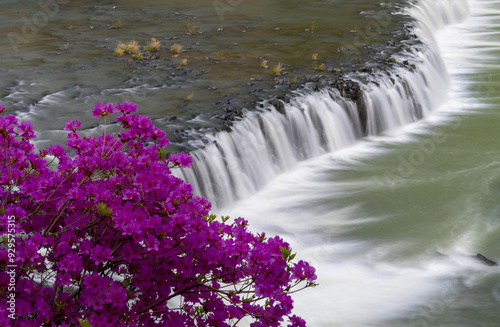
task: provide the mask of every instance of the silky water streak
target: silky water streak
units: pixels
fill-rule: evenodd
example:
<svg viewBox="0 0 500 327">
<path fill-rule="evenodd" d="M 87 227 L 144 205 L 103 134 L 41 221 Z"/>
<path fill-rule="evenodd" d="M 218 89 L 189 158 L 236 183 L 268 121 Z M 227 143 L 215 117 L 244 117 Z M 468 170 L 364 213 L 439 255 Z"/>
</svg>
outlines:
<svg viewBox="0 0 500 327">
<path fill-rule="evenodd" d="M 383 72 L 371 77 L 372 81 L 361 85 L 363 93 L 361 103 L 357 104 L 340 96 L 337 90 L 328 88 L 318 91 L 303 90 L 295 95 L 289 103 L 284 103 L 284 113 L 278 112 L 272 105 L 266 104 L 263 109 L 257 109 L 248 113 L 245 118 L 235 124 L 230 132 L 222 132 L 207 136 L 209 142 L 202 148 L 191 153 L 194 161 L 192 170 L 178 170 L 177 174 L 193 185 L 194 189 L 213 203 L 214 207 L 221 208 L 255 193 L 279 174 L 292 169 L 301 161 L 351 146 L 366 135 L 375 135 L 410 124 L 428 115 L 447 99 L 448 77 L 432 33 L 443 26 L 463 20 L 468 14 L 467 0 L 444 0 L 440 1 L 421 1 L 408 11 L 416 19 L 415 32 L 424 44 L 420 49 L 396 60 L 407 60 L 415 65 L 415 69 L 395 68 L 392 73 Z M 360 112 L 366 113 L 366 122 L 361 121 Z M 361 79 L 361 75 L 351 75 L 351 79 Z"/>
</svg>

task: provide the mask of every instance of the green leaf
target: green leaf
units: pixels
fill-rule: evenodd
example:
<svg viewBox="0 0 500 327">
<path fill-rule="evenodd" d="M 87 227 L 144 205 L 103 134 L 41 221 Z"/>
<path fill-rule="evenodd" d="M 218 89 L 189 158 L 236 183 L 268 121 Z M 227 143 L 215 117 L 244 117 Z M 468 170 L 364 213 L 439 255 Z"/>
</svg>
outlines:
<svg viewBox="0 0 500 327">
<path fill-rule="evenodd" d="M 288 249 L 284 247 L 280 247 L 280 249 L 285 259 L 289 259 L 288 258 L 290 254 L 291 250 Z"/>
<path fill-rule="evenodd" d="M 81 327 L 92 327 L 90 323 L 86 320 L 88 319 L 82 320 L 79 318 L 78 320 L 80 324 Z"/>
<path fill-rule="evenodd" d="M 104 216 L 111 216 L 112 214 L 112 209 L 107 207 L 104 203 L 101 202 L 97 207 L 98 211 L 98 213 Z"/>
<path fill-rule="evenodd" d="M 166 156 L 167 154 L 166 149 L 167 148 L 163 147 L 159 150 L 157 150 L 157 154 L 159 158 L 162 158 Z"/>
<path fill-rule="evenodd" d="M 211 222 L 216 221 L 214 220 L 218 217 L 214 214 L 210 214 L 210 216 L 206 216 L 205 219 L 207 222 Z"/>
</svg>

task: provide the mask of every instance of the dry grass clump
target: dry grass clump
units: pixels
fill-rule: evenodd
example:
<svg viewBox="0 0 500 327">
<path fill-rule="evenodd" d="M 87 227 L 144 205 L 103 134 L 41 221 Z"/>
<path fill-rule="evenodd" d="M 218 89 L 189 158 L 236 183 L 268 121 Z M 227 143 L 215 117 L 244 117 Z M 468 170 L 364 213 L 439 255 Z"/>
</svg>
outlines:
<svg viewBox="0 0 500 327">
<path fill-rule="evenodd" d="M 187 66 L 188 62 L 188 58 L 184 58 L 180 63 L 181 66 Z"/>
<path fill-rule="evenodd" d="M 117 47 L 115 50 L 114 55 L 118 57 L 122 56 L 124 54 L 128 54 L 128 53 L 132 54 L 136 54 L 140 53 L 139 47 L 139 43 L 137 41 L 133 40 L 127 43 L 119 42 L 118 43 Z"/>
<path fill-rule="evenodd" d="M 284 68 L 283 67 L 281 63 L 279 63 L 272 66 L 271 67 L 271 74 L 274 76 L 280 76 Z"/>
<path fill-rule="evenodd" d="M 120 57 L 124 55 L 125 53 L 124 49 L 120 47 L 117 47 L 115 50 L 113 55 L 117 57 Z"/>
<path fill-rule="evenodd" d="M 318 53 L 312 53 L 312 59 L 313 61 L 317 61 L 318 59 Z"/>
<path fill-rule="evenodd" d="M 268 68 L 268 60 L 263 59 L 260 65 L 260 68 Z"/>
<path fill-rule="evenodd" d="M 128 53 L 132 54 L 136 54 L 140 52 L 139 48 L 139 44 L 137 41 L 133 40 L 131 41 L 125 45 L 125 52 Z"/>
<path fill-rule="evenodd" d="M 186 20 L 185 21 L 187 30 L 187 34 L 191 35 L 197 32 L 202 34 L 200 24 L 193 24 L 192 20 L 188 20 L 190 19 Z"/>
<path fill-rule="evenodd" d="M 153 36 L 147 46 L 147 50 L 151 52 L 155 52 L 159 51 L 161 45 L 159 41 L 155 38 Z"/>
<path fill-rule="evenodd" d="M 171 47 L 171 53 L 175 55 L 181 54 L 180 53 L 183 47 L 182 45 L 178 43 L 174 43 Z"/>
<path fill-rule="evenodd" d="M 323 63 L 314 67 L 314 70 L 325 71 L 326 69 L 326 65 Z"/>
</svg>

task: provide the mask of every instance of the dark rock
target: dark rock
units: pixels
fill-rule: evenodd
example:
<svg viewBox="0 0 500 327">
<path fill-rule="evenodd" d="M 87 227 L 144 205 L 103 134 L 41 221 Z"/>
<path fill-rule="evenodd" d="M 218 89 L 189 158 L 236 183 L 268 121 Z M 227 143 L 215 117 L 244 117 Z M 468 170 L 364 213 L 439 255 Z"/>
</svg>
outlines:
<svg viewBox="0 0 500 327">
<path fill-rule="evenodd" d="M 280 95 L 275 97 L 277 98 L 275 99 L 281 100 L 286 103 L 290 103 L 290 99 L 291 100 L 289 96 L 285 95 Z"/>
<path fill-rule="evenodd" d="M 147 52 L 142 53 L 143 59 L 146 60 L 153 60 L 158 59 L 160 58 L 158 54 L 156 53 L 147 51 Z"/>
<path fill-rule="evenodd" d="M 477 253 L 475 257 L 476 258 L 486 265 L 491 266 L 497 266 L 499 265 L 495 262 L 487 258 L 481 254 Z"/>
<path fill-rule="evenodd" d="M 361 102 L 358 106 L 358 115 L 361 123 L 361 127 L 364 134 L 364 135 L 368 135 L 367 124 L 367 119 L 368 121 L 367 114 L 366 105 L 363 101 L 359 101 Z"/>
<path fill-rule="evenodd" d="M 275 98 L 272 99 L 268 102 L 275 107 L 277 111 L 281 113 L 281 114 L 285 114 L 285 108 L 283 102 Z"/>
</svg>

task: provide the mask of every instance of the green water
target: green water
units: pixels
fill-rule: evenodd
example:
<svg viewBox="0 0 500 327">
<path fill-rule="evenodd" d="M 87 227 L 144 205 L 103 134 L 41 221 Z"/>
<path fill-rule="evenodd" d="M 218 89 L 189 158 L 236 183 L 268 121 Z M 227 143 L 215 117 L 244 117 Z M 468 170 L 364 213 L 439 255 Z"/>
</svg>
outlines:
<svg viewBox="0 0 500 327">
<path fill-rule="evenodd" d="M 398 131 L 366 139 L 352 148 L 305 162 L 292 172 L 279 177 L 253 198 L 237 204 L 229 210 L 232 215 L 248 217 L 256 230 L 263 229 L 282 235 L 290 241 L 301 257 L 314 263 L 318 269 L 320 286 L 297 296 L 297 311 L 315 326 L 371 326 L 494 327 L 500 324 L 500 269 L 496 266 L 490 267 L 473 257 L 479 253 L 496 262 L 500 261 L 500 116 L 500 82 L 498 50 L 500 43 L 500 22 L 496 15 L 500 10 L 500 2 L 471 1 L 472 18 L 463 24 L 447 30 L 438 39 L 452 81 L 448 102 L 427 119 Z"/>
</svg>

